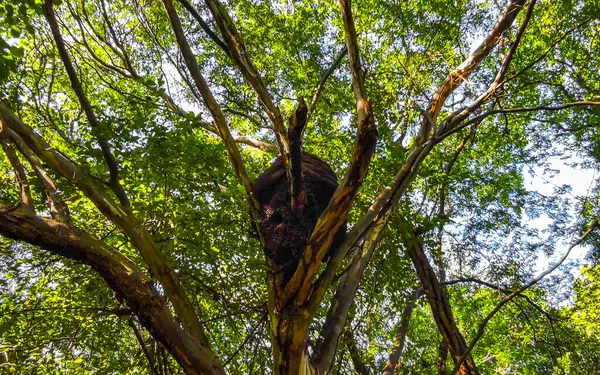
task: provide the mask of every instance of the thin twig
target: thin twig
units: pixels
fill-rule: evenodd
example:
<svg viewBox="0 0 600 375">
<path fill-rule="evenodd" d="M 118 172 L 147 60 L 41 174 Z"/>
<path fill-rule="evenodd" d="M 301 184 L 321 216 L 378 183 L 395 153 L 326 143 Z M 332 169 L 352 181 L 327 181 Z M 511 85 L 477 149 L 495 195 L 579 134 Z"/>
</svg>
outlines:
<svg viewBox="0 0 600 375">
<path fill-rule="evenodd" d="M 489 312 L 479 325 L 476 336 L 472 340 L 466 351 L 456 363 L 454 368 L 451 374 L 455 374 L 458 370 L 465 359 L 470 353 L 479 340 L 483 335 L 487 324 L 496 313 L 507 303 L 517 296 L 537 283 L 560 266 L 567 258 L 573 248 L 581 244 L 599 225 L 600 224 L 596 221 L 581 235 L 579 239 L 572 244 L 558 261 L 558 262 L 537 276 L 524 286 L 514 291 L 510 294 L 502 299 L 490 313 Z"/>
</svg>

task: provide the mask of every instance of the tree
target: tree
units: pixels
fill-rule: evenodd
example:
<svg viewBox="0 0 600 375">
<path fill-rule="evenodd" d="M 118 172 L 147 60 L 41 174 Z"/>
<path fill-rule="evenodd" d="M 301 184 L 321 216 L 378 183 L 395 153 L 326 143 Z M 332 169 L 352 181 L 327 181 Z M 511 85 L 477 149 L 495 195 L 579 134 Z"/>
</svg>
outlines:
<svg viewBox="0 0 600 375">
<path fill-rule="evenodd" d="M 567 358 L 582 345 L 598 355 L 598 348 L 568 341 L 571 332 L 586 332 L 567 317 L 559 324 L 568 333 L 538 336 L 536 326 L 555 327 L 562 308 L 548 304 L 545 296 L 560 293 L 560 282 L 539 284 L 562 265 L 574 247 L 596 241 L 597 211 L 593 196 L 571 198 L 565 186 L 546 196 L 526 188 L 525 171 L 548 166 L 548 159 L 580 153 L 574 164 L 597 166 L 600 94 L 598 32 L 598 3 L 541 3 L 513 0 L 501 5 L 483 2 L 389 2 L 374 0 L 328 2 L 190 1 L 37 1 L 13 0 L 2 5 L 0 121 L 3 151 L 0 212 L 5 298 L 2 332 L 6 366 L 94 369 L 162 374 L 180 370 L 188 374 L 260 373 L 287 374 L 393 371 L 468 374 L 492 371 L 576 371 Z M 319 155 L 340 177 L 338 188 L 317 221 L 290 281 L 282 277 L 281 266 L 262 252 L 261 209 L 251 183 L 277 154 L 282 155 L 292 211 L 305 206 L 301 149 Z M 562 241 L 564 254 L 543 272 L 537 272 L 532 261 L 542 254 L 552 255 Z M 336 253 L 325 259 L 335 235 L 347 220 L 350 227 Z M 547 231 L 532 227 L 529 220 L 546 215 L 554 220 Z M 35 332 L 37 343 L 29 348 L 16 341 L 23 331 Z M 109 356 L 83 364 L 81 354 L 99 352 Z M 119 345 L 108 345 L 107 332 L 119 336 Z M 531 343 L 522 351 L 506 350 L 525 341 Z M 26 358 L 38 349 L 53 354 Z M 396 342 L 388 358 L 385 354 L 394 334 Z M 71 334 L 61 337 L 52 322 Z M 407 334 L 412 343 L 403 355 Z"/>
</svg>

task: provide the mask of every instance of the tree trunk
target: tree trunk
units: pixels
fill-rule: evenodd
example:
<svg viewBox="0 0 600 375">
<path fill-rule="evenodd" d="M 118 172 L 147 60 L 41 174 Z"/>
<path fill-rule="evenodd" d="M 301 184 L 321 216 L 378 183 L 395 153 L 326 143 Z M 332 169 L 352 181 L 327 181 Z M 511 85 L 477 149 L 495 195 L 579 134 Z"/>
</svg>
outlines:
<svg viewBox="0 0 600 375">
<path fill-rule="evenodd" d="M 271 308 L 271 337 L 273 357 L 273 374 L 278 375 L 316 375 L 317 371 L 309 360 L 306 350 L 307 348 L 308 330 L 310 322 L 306 309 L 298 309 L 294 312 L 292 306 L 287 306 L 282 311 L 278 312 Z"/>
</svg>

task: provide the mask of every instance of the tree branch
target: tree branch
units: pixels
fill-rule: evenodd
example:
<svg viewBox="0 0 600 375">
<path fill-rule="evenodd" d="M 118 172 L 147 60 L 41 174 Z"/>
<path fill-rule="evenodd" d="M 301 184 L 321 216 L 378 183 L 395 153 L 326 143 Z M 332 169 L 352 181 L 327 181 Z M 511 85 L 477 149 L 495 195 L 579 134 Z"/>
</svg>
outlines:
<svg viewBox="0 0 600 375">
<path fill-rule="evenodd" d="M 382 220 L 395 205 L 403 195 L 417 172 L 422 162 L 432 150 L 435 145 L 449 135 L 445 133 L 441 136 L 435 137 L 427 141 L 432 128 L 437 121 L 437 117 L 446 99 L 470 74 L 474 72 L 486 56 L 490 53 L 503 32 L 509 28 L 526 0 L 512 0 L 503 14 L 483 42 L 463 63 L 450 74 L 438 89 L 427 109 L 423 114 L 423 118 L 419 132 L 420 136 L 414 142 L 402 166 L 389 185 L 385 187 L 365 214 L 358 221 L 347 234 L 343 243 L 338 250 L 338 254 L 344 254 L 362 238 L 374 224 Z"/>
<path fill-rule="evenodd" d="M 174 319 L 166 302 L 159 292 L 153 287 L 154 283 L 138 270 L 134 263 L 110 246 L 73 227 L 53 220 L 43 219 L 31 215 L 22 209 L 15 209 L 0 203 L 0 234 L 41 247 L 57 255 L 69 258 L 92 267 L 127 304 L 157 341 L 164 345 L 188 374 L 205 374 L 224 375 L 223 371 L 218 371 L 218 362 L 206 346 L 182 329 L 181 324 Z"/>
<path fill-rule="evenodd" d="M 556 111 L 570 108 L 588 106 L 600 106 L 600 100 L 592 99 L 594 100 L 586 100 L 573 102 L 557 106 L 547 106 L 525 107 L 508 108 L 504 109 L 489 110 L 460 124 L 457 124 L 447 128 L 444 132 L 436 136 L 436 141 L 443 139 L 459 131 L 472 124 L 480 122 L 491 115 L 500 114 L 523 113 L 542 111 Z"/>
<path fill-rule="evenodd" d="M 162 0 L 182 54 L 184 57 L 186 65 L 200 93 L 214 120 L 220 136 L 226 148 L 237 176 L 244 188 L 250 205 L 251 214 L 258 234 L 259 233 L 260 209 L 258 202 L 252 192 L 252 183 L 248 175 L 236 144 L 231 134 L 222 110 L 216 101 L 199 68 L 194 55 L 185 36 L 178 16 L 171 0 Z"/>
<path fill-rule="evenodd" d="M 142 336 L 139 330 L 135 324 L 134 319 L 130 318 L 128 321 L 128 325 L 131 327 L 144 355 L 148 361 L 151 372 L 154 375 L 160 375 L 160 374 L 156 367 L 156 360 L 147 348 Z"/>
<path fill-rule="evenodd" d="M 7 130 L 3 124 L 2 120 L 0 118 L 0 144 L 6 156 L 14 170 L 19 187 L 21 196 L 19 205 L 23 207 L 30 215 L 35 215 L 35 211 L 31 194 L 30 188 L 25 169 L 18 157 L 8 138 Z"/>
<path fill-rule="evenodd" d="M 48 174 L 34 154 L 31 151 L 24 143 L 22 139 L 12 130 L 9 128 L 5 128 L 10 138 L 17 149 L 27 160 L 38 177 L 44 185 L 47 197 L 48 203 L 50 207 L 52 218 L 68 225 L 71 223 L 69 209 L 67 205 L 61 197 L 52 178 Z"/>
<path fill-rule="evenodd" d="M 291 195 L 291 207 L 293 211 L 302 212 L 306 203 L 306 193 L 304 189 L 302 171 L 302 135 L 307 122 L 307 115 L 308 109 L 303 99 L 299 97 L 299 104 L 294 114 L 290 116 L 288 132 L 290 145 L 290 160 L 292 192 L 296 195 Z"/>
<path fill-rule="evenodd" d="M 313 285 L 312 283 L 320 264 L 332 242 L 336 232 L 346 220 L 351 207 L 364 180 L 375 149 L 377 131 L 373 114 L 364 89 L 356 33 L 352 17 L 349 0 L 341 0 L 339 4 L 344 24 L 349 55 L 352 84 L 357 104 L 357 114 L 358 128 L 351 162 L 345 177 L 317 222 L 305 249 L 300 263 L 294 275 L 286 287 L 284 293 L 285 298 L 295 298 L 297 306 L 302 304 L 311 297 Z M 320 299 L 315 303 L 320 303 Z"/>
<path fill-rule="evenodd" d="M 286 128 L 280 111 L 273 101 L 260 74 L 252 62 L 248 54 L 243 40 L 224 6 L 217 0 L 205 0 L 220 30 L 232 58 L 246 80 L 254 90 L 273 126 L 280 152 L 283 157 L 291 198 L 298 195 L 294 190 L 293 178 L 291 168 L 291 162 L 290 147 Z"/>
<path fill-rule="evenodd" d="M 383 375 L 394 375 L 401 355 L 403 350 L 410 321 L 416 300 L 417 300 L 421 292 L 419 289 L 409 296 L 404 307 L 394 345 L 390 353 L 384 369 Z"/>
<path fill-rule="evenodd" d="M 231 57 L 231 53 L 225 44 L 212 30 L 209 26 L 203 19 L 193 6 L 186 0 L 178 0 L 184 7 L 193 17 L 197 21 L 200 26 L 206 33 L 212 41 L 224 51 L 226 55 Z"/>
<path fill-rule="evenodd" d="M 554 47 L 575 31 L 590 22 L 594 18 L 590 17 L 568 30 L 551 44 L 544 53 L 534 60 L 528 64 L 518 72 L 510 76 L 507 80 L 508 81 L 512 80 L 531 68 L 540 61 L 544 59 L 552 50 Z"/>
<path fill-rule="evenodd" d="M 457 89 L 479 66 L 482 61 L 487 57 L 503 34 L 513 23 L 524 4 L 526 0 L 511 0 L 503 14 L 476 50 L 453 71 L 448 76 L 438 89 L 434 95 L 426 110 L 428 116 L 424 116 L 420 127 L 418 143 L 423 142 L 428 138 L 431 131 L 436 124 L 438 116 L 445 102 L 451 93 Z"/>
<path fill-rule="evenodd" d="M 504 305 L 523 292 L 536 284 L 546 276 L 555 270 L 566 260 L 573 248 L 581 244 L 594 230 L 600 226 L 599 222 L 595 221 L 579 238 L 579 239 L 572 244 L 558 261 L 558 262 L 541 273 L 525 285 L 506 296 L 501 300 L 491 312 L 487 314 L 485 318 L 480 323 L 476 334 L 469 345 L 460 358 L 456 363 L 454 368 L 451 374 L 455 374 L 461 365 L 470 354 L 472 350 L 484 333 L 486 325 L 491 319 Z"/>
<path fill-rule="evenodd" d="M 356 294 L 361 279 L 365 269 L 371 258 L 373 253 L 380 241 L 387 222 L 383 222 L 373 228 L 373 233 L 368 235 L 360 250 L 353 259 L 346 272 L 342 276 L 331 303 L 317 342 L 313 361 L 319 373 L 329 373 L 334 360 L 340 337 L 347 320 L 348 312 Z M 318 307 L 324 293 L 326 289 L 321 289 L 315 288 L 309 306 L 309 313 L 314 314 Z M 321 288 L 320 283 L 315 283 Z"/>
<path fill-rule="evenodd" d="M 319 83 L 316 88 L 315 92 L 308 108 L 307 123 L 312 114 L 315 110 L 317 106 L 319 100 L 324 89 L 326 83 L 329 78 L 337 69 L 348 52 L 348 47 L 345 45 L 331 65 L 323 75 Z"/>
<path fill-rule="evenodd" d="M 422 287 L 430 305 L 433 316 L 439 331 L 447 344 L 453 359 L 460 369 L 460 375 L 475 375 L 479 373 L 472 357 L 467 353 L 464 359 L 460 360 L 462 355 L 467 349 L 467 344 L 454 319 L 452 310 L 447 296 L 436 274 L 428 260 L 420 241 L 415 235 L 411 223 L 404 222 L 406 237 L 404 238 L 409 256 L 412 262 L 421 283 Z"/>
<path fill-rule="evenodd" d="M 85 38 L 85 30 L 79 17 L 72 8 L 71 11 L 81 30 L 83 41 L 78 43 L 83 45 L 93 59 L 103 66 L 125 78 L 137 82 L 165 101 L 167 107 L 175 114 L 181 117 L 185 117 L 189 114 L 182 109 L 168 93 L 149 80 L 146 76 L 142 75 L 135 71 L 126 51 L 117 54 L 125 66 L 119 67 L 106 62 L 97 56 Z M 235 142 L 254 147 L 266 152 L 276 152 L 278 149 L 276 145 L 268 143 L 246 136 L 238 136 L 233 138 Z M 146 31 L 155 42 L 159 48 L 169 59 L 175 66 L 176 64 L 169 56 L 168 51 L 159 44 L 156 37 L 149 28 L 145 19 L 142 19 L 144 15 L 138 15 Z M 202 128 L 218 136 L 219 132 L 215 126 L 204 121 L 197 117 L 193 122 Z M 96 33 L 95 29 L 91 29 Z"/>
<path fill-rule="evenodd" d="M 351 359 L 357 375 L 370 375 L 370 371 L 363 361 L 360 355 L 354 334 L 350 328 L 346 328 L 344 331 L 344 335 L 346 342 L 346 346 L 350 354 Z"/>
<path fill-rule="evenodd" d="M 518 46 L 525 31 L 532 16 L 536 0 L 532 0 L 527 10 L 525 18 L 516 35 L 515 40 L 512 44 L 499 69 L 493 82 L 485 93 L 476 98 L 473 103 L 466 108 L 457 111 L 449 115 L 444 121 L 440 129 L 442 132 L 445 125 L 443 124 L 447 124 L 450 126 L 454 123 L 459 123 L 465 119 L 483 104 L 500 89 L 505 82 L 503 77 L 505 77 Z"/>
<path fill-rule="evenodd" d="M 90 177 L 81 167 L 55 150 L 42 138 L 12 113 L 7 107 L 0 103 L 0 120 L 9 128 L 19 135 L 24 142 L 38 157 L 42 161 L 70 182 L 78 187 L 88 199 L 90 199 L 103 215 L 117 225 L 130 239 L 134 247 L 139 250 L 152 275 L 158 279 L 164 289 L 165 295 L 169 298 L 178 317 L 186 330 L 199 340 L 203 345 L 210 347 L 195 311 L 189 299 L 185 294 L 170 264 L 158 250 L 150 234 L 140 225 L 132 214 L 127 212 L 112 199 L 95 179 Z"/>
<path fill-rule="evenodd" d="M 105 160 L 108 166 L 110 175 L 110 185 L 122 206 L 129 210 L 129 201 L 125 192 L 119 181 L 119 169 L 118 164 L 112 153 L 108 141 L 102 132 L 101 126 L 97 119 L 92 107 L 87 98 L 84 92 L 74 67 L 67 52 L 66 47 L 59 28 L 54 11 L 52 0 L 45 0 L 44 11 L 47 20 L 49 24 L 61 59 L 64 65 L 70 80 L 71 85 L 77 96 L 94 134 L 101 148 Z"/>
</svg>

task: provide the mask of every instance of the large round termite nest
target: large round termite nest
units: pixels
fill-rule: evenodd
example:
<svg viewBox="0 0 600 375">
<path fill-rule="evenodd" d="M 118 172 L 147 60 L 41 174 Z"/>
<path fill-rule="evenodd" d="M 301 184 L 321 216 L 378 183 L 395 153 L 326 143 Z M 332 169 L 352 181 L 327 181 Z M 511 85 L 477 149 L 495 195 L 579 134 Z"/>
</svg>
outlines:
<svg viewBox="0 0 600 375">
<path fill-rule="evenodd" d="M 320 215 L 327 206 L 338 185 L 336 175 L 327 163 L 314 155 L 303 152 L 301 161 L 304 190 L 306 194 L 306 204 L 302 210 L 292 210 L 289 186 L 282 157 L 277 158 L 270 167 L 253 182 L 253 192 L 260 205 L 261 211 L 261 218 L 260 229 L 265 241 L 265 255 L 274 261 L 277 266 L 279 272 L 283 272 L 283 279 L 285 284 L 293 276 L 309 237 Z M 345 222 L 335 236 L 327 255 L 333 254 L 343 240 L 346 230 Z"/>
</svg>

